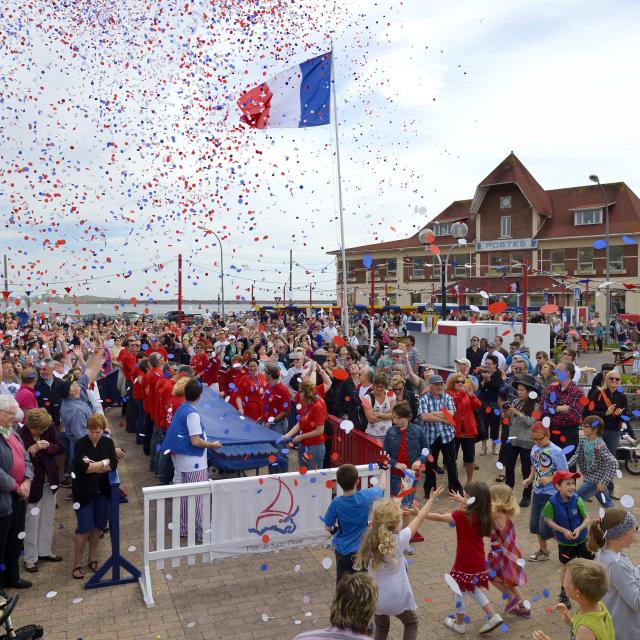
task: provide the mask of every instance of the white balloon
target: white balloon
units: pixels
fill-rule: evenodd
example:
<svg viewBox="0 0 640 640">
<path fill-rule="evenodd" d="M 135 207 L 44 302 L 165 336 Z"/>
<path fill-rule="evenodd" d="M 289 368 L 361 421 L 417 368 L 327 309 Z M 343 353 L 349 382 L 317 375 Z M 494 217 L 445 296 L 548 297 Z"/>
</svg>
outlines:
<svg viewBox="0 0 640 640">
<path fill-rule="evenodd" d="M 629 495 L 623 495 L 620 499 L 620 503 L 623 507 L 627 509 L 631 509 L 634 506 L 635 502 L 633 497 Z"/>
</svg>

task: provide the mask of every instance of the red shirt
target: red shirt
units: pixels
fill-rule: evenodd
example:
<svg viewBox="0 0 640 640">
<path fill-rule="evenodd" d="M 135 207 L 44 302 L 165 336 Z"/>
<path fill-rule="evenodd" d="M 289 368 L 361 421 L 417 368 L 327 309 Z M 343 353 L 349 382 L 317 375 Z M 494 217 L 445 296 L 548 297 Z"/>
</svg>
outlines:
<svg viewBox="0 0 640 640">
<path fill-rule="evenodd" d="M 229 397 L 229 402 L 235 407 L 237 406 L 235 400 L 237 396 L 237 383 L 239 378 L 245 373 L 245 369 L 242 367 L 235 368 L 231 367 L 221 376 L 220 385 L 220 391 L 224 393 L 225 397 Z"/>
<path fill-rule="evenodd" d="M 125 349 L 122 349 L 119 354 L 117 360 L 121 364 L 124 377 L 130 382 L 134 380 L 136 365 L 137 367 L 137 360 L 135 355 Z"/>
<path fill-rule="evenodd" d="M 143 382 L 144 397 L 143 404 L 146 413 L 148 413 L 153 419 L 153 411 L 154 411 L 156 387 L 158 380 L 163 377 L 162 372 L 159 368 L 152 368 L 144 375 Z"/>
<path fill-rule="evenodd" d="M 16 394 L 15 399 L 21 409 L 25 415 L 28 410 L 38 408 L 38 404 L 35 390 L 22 384 Z"/>
<path fill-rule="evenodd" d="M 291 401 L 289 390 L 281 381 L 273 386 L 267 386 L 263 398 L 263 418 L 266 422 L 271 416 L 275 419 L 277 415 L 283 412 L 289 413 L 290 409 Z"/>
<path fill-rule="evenodd" d="M 318 426 L 322 425 L 323 429 L 327 416 L 326 406 L 323 400 L 319 398 L 310 404 L 303 403 L 300 413 L 300 418 L 299 422 L 302 433 L 308 433 L 314 431 Z M 325 440 L 324 433 L 313 437 L 304 439 L 301 444 L 307 446 L 323 444 Z"/>
<path fill-rule="evenodd" d="M 204 384 L 210 385 L 218 382 L 221 365 L 221 360 L 214 356 L 210 359 L 207 359 L 203 369 L 202 382 L 203 380 Z"/>
<path fill-rule="evenodd" d="M 136 383 L 136 379 L 140 378 L 144 378 L 144 372 L 136 365 L 133 376 L 133 398 L 137 400 L 144 400 L 143 381 L 137 382 Z"/>
<path fill-rule="evenodd" d="M 397 454 L 396 458 L 397 462 L 405 464 L 409 469 L 411 465 L 408 457 L 407 444 L 406 440 L 407 436 L 407 429 L 400 429 L 401 441 Z M 400 476 L 404 476 L 404 471 L 394 468 L 390 469 L 392 474 Z"/>
<path fill-rule="evenodd" d="M 154 353 L 158 353 L 162 355 L 165 361 L 168 359 L 168 353 L 165 348 L 157 343 L 151 343 L 145 353 L 147 357 Z M 151 346 L 155 344 L 158 346 Z"/>
<path fill-rule="evenodd" d="M 206 353 L 203 352 L 195 355 L 191 358 L 190 365 L 194 370 L 196 374 L 202 373 L 204 369 L 208 359 Z"/>
<path fill-rule="evenodd" d="M 237 385 L 238 389 L 236 398 L 240 398 L 241 403 L 244 413 L 244 415 L 256 421 L 261 421 L 262 419 L 264 388 L 266 381 L 264 375 L 258 372 L 258 379 L 253 378 L 248 372 L 238 378 Z"/>
<path fill-rule="evenodd" d="M 169 405 L 169 400 L 174 383 L 171 379 L 162 377 L 158 382 L 156 386 L 156 399 L 155 406 L 154 423 L 160 428 L 166 429 L 169 425 L 166 421 L 167 410 Z"/>
</svg>

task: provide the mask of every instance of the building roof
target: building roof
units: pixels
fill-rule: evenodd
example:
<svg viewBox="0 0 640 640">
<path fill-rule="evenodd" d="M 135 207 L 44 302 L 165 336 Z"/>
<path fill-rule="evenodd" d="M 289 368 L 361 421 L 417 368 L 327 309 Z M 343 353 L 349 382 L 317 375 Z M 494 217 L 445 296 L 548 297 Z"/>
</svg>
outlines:
<svg viewBox="0 0 640 640">
<path fill-rule="evenodd" d="M 486 178 L 479 183 L 470 210 L 472 215 L 476 215 L 484 196 L 489 187 L 502 184 L 516 184 L 531 206 L 544 215 L 549 217 L 552 213 L 551 199 L 548 194 L 512 151 Z"/>
<path fill-rule="evenodd" d="M 470 245 L 475 238 L 475 226 L 472 219 L 478 211 L 488 189 L 492 186 L 503 184 L 515 184 L 533 208 L 546 217 L 536 234 L 535 239 L 567 238 L 603 236 L 604 224 L 585 225 L 575 226 L 574 221 L 575 210 L 604 207 L 601 186 L 594 184 L 545 191 L 515 154 L 512 152 L 478 184 L 473 200 L 455 200 L 430 222 L 444 222 L 467 221 L 469 232 L 467 239 Z M 640 198 L 623 182 L 602 185 L 606 192 L 610 218 L 610 233 L 616 235 L 636 232 L 640 227 Z M 349 252 L 363 253 L 390 250 L 419 249 L 423 246 L 420 242 L 417 233 L 408 238 L 348 248 Z M 450 245 L 453 241 L 452 236 L 437 236 L 434 243 L 438 245 Z M 328 254 L 337 255 L 340 251 L 332 251 Z"/>
</svg>

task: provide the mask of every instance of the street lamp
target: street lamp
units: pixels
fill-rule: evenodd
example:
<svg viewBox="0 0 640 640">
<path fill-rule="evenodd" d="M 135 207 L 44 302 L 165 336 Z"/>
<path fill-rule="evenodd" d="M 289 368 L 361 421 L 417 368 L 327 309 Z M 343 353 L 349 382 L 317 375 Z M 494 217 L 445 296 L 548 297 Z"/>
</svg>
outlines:
<svg viewBox="0 0 640 640">
<path fill-rule="evenodd" d="M 610 280 L 610 273 L 609 224 L 609 209 L 606 191 L 600 182 L 599 177 L 595 174 L 591 174 L 588 179 L 597 184 L 600 188 L 604 197 L 605 219 L 605 240 L 606 244 L 605 251 L 605 276 L 607 284 L 605 293 L 606 297 L 605 326 L 606 324 L 606 344 L 610 344 L 610 307 L 611 309 L 610 292 L 611 287 Z"/>
<path fill-rule="evenodd" d="M 220 269 L 221 287 L 222 309 L 222 319 L 224 323 L 225 317 L 225 308 L 224 285 L 224 278 L 223 257 L 223 253 L 222 244 L 220 239 L 218 235 L 213 231 L 204 226 L 200 225 L 197 228 L 204 231 L 208 234 L 212 234 L 218 242 L 220 249 Z"/>
<path fill-rule="evenodd" d="M 451 225 L 450 233 L 458 242 L 450 246 L 446 254 L 444 263 L 441 256 L 436 254 L 441 268 L 441 317 L 445 321 L 447 313 L 446 297 L 447 283 L 447 271 L 450 254 L 454 247 L 467 245 L 466 237 L 468 233 L 468 226 L 463 222 L 457 222 Z M 427 245 L 432 243 L 435 238 L 434 232 L 427 227 L 420 231 L 418 238 L 421 243 Z"/>
</svg>

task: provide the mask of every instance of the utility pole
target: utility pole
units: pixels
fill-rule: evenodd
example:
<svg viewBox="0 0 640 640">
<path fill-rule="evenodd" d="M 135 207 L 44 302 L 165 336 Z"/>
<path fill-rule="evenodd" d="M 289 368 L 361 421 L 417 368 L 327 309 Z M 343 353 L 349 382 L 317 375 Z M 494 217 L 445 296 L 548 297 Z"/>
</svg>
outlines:
<svg viewBox="0 0 640 640">
<path fill-rule="evenodd" d="M 8 309 L 8 299 L 9 295 L 8 282 L 8 261 L 7 256 L 8 255 L 4 254 L 4 291 L 3 295 L 5 304 L 5 313 Z"/>
<path fill-rule="evenodd" d="M 528 301 L 528 271 L 529 267 L 528 262 L 528 258 L 525 256 L 522 261 L 522 309 L 523 307 L 522 316 L 522 332 L 525 336 L 527 332 Z"/>
<path fill-rule="evenodd" d="M 292 298 L 293 294 L 292 281 L 292 266 L 293 262 L 292 255 L 292 249 L 290 249 L 290 254 L 289 275 L 289 282 L 290 302 L 290 306 L 292 306 L 293 302 Z"/>
<path fill-rule="evenodd" d="M 180 253 L 178 256 L 178 327 L 182 329 L 182 320 L 183 316 L 182 309 L 182 256 Z"/>
</svg>

